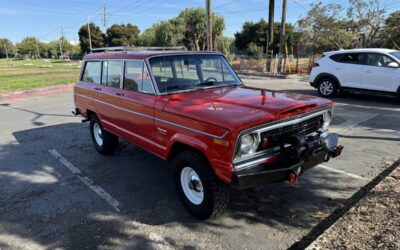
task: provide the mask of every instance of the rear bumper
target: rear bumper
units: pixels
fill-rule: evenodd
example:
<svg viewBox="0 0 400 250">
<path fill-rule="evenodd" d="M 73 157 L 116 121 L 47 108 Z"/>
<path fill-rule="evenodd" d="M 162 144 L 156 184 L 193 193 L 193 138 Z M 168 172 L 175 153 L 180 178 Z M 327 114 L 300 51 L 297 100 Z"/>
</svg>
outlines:
<svg viewBox="0 0 400 250">
<path fill-rule="evenodd" d="M 289 180 L 289 176 L 294 173 L 298 175 L 302 174 L 304 171 L 309 169 L 329 160 L 329 158 L 339 156 L 343 146 L 337 146 L 338 140 L 338 136 L 335 134 L 330 134 L 326 139 L 326 144 L 314 150 L 306 159 L 300 160 L 294 160 L 287 157 L 289 159 L 278 160 L 272 163 L 265 163 L 252 165 L 237 171 L 233 174 L 232 183 L 233 187 L 241 189 Z"/>
</svg>

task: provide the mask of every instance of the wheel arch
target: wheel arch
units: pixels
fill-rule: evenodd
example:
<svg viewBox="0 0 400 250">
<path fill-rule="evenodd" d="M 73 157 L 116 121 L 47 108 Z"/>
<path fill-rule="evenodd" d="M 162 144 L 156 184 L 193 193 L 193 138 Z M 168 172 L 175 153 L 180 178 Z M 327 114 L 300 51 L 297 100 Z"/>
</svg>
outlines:
<svg viewBox="0 0 400 250">
<path fill-rule="evenodd" d="M 338 86 L 340 88 L 341 88 L 341 84 L 338 78 L 332 74 L 328 73 L 320 73 L 315 79 L 315 83 L 318 84 L 321 79 L 326 78 L 330 78 L 334 80 Z M 316 86 L 318 86 L 317 84 Z"/>
</svg>

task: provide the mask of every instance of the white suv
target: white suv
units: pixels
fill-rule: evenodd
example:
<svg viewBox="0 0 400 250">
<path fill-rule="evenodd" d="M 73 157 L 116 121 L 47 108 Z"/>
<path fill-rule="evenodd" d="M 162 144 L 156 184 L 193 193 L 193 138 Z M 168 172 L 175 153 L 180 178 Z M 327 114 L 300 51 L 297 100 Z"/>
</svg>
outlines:
<svg viewBox="0 0 400 250">
<path fill-rule="evenodd" d="M 325 97 L 331 97 L 344 91 L 358 92 L 365 91 L 376 93 L 388 94 L 400 96 L 400 51 L 385 49 L 354 49 L 352 50 L 343 50 L 324 53 L 323 57 L 314 64 L 310 76 L 310 85 L 318 89 L 319 94 Z"/>
</svg>

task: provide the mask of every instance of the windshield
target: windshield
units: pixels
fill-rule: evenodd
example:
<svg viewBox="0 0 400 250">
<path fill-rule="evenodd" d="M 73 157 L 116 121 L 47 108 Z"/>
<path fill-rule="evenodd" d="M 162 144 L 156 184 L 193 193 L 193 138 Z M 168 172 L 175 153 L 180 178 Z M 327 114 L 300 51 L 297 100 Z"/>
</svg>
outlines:
<svg viewBox="0 0 400 250">
<path fill-rule="evenodd" d="M 400 60 L 400 51 L 395 51 L 397 52 L 391 52 L 390 54 L 396 57 L 396 58 Z"/>
<path fill-rule="evenodd" d="M 171 56 L 164 56 L 152 58 L 149 60 L 152 73 L 159 89 L 160 93 L 168 93 L 205 88 L 218 87 L 228 85 L 236 85 L 241 84 L 241 82 L 223 56 L 219 55 L 175 55 Z"/>
</svg>

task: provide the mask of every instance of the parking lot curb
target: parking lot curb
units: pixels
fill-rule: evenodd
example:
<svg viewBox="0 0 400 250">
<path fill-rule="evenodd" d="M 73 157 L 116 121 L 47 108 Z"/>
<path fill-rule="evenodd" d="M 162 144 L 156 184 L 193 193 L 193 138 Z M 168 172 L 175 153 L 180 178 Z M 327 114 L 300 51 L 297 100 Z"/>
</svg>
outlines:
<svg viewBox="0 0 400 250">
<path fill-rule="evenodd" d="M 71 84 L 63 85 L 59 85 L 48 87 L 29 90 L 20 91 L 2 94 L 0 94 L 0 102 L 12 100 L 22 99 L 36 96 L 40 96 L 48 94 L 60 92 L 67 91 L 72 89 L 74 85 L 72 82 Z"/>
</svg>

